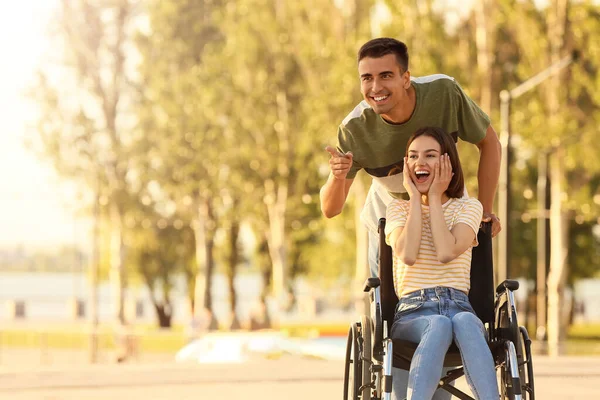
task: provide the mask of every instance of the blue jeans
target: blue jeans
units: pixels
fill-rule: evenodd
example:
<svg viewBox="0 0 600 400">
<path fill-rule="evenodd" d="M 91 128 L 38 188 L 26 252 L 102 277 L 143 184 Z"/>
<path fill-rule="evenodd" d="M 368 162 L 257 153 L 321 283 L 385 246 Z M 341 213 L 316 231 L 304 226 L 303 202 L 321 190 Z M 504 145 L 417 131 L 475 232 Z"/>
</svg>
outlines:
<svg viewBox="0 0 600 400">
<path fill-rule="evenodd" d="M 484 400 L 498 400 L 499 396 L 493 359 L 486 340 L 486 332 L 482 322 L 475 314 L 465 293 L 451 288 L 443 287 L 436 287 L 416 291 L 403 296 L 398 303 L 390 337 L 419 343 L 412 360 L 409 373 L 407 398 L 413 400 L 430 400 L 436 390 L 442 370 L 445 355 L 453 339 L 460 350 L 466 378 L 470 388 L 477 399 Z"/>
<path fill-rule="evenodd" d="M 409 372 L 405 370 L 397 368 L 392 368 L 392 376 L 393 384 L 392 399 L 397 400 L 402 400 L 406 399 L 409 380 Z M 368 257 L 369 265 L 372 277 L 378 277 L 379 240 L 379 236 L 375 233 L 369 230 L 368 237 Z M 451 400 L 451 394 L 443 389 L 437 389 L 431 400 Z M 440 376 L 441 377 L 445 376 L 448 371 L 453 368 L 444 368 Z"/>
</svg>

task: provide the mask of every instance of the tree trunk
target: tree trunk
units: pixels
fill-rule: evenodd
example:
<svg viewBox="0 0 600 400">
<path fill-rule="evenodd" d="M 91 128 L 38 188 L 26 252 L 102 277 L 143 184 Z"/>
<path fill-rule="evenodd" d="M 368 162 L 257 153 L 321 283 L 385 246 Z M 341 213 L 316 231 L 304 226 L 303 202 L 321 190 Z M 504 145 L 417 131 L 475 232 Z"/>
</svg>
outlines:
<svg viewBox="0 0 600 400">
<path fill-rule="evenodd" d="M 193 315 L 199 318 L 203 315 L 210 315 L 210 320 L 208 327 L 209 330 L 214 330 L 218 328 L 218 322 L 214 314 L 212 306 L 212 282 L 214 271 L 214 235 L 216 228 L 216 223 L 212 208 L 212 201 L 209 196 L 201 201 L 198 210 L 198 221 L 194 225 L 194 229 L 196 244 L 196 252 L 197 270 L 195 295 Z"/>
<path fill-rule="evenodd" d="M 554 159 L 551 163 L 551 195 L 550 218 L 551 239 L 550 270 L 548 276 L 548 355 L 557 356 L 562 353 L 562 344 L 565 338 L 565 332 L 561 318 L 561 307 L 564 303 L 564 292 L 567 274 L 568 242 L 567 238 L 568 226 L 565 214 L 562 209 L 563 178 L 562 149 L 558 149 L 553 155 Z"/>
<path fill-rule="evenodd" d="M 214 256 L 214 239 L 216 228 L 216 224 L 211 197 L 207 197 L 204 203 L 203 211 L 206 222 L 205 226 L 206 230 L 206 250 L 205 254 L 206 258 L 205 265 L 205 281 L 204 304 L 204 308 L 209 312 L 211 317 L 208 329 L 210 330 L 214 330 L 218 329 L 218 322 L 214 314 L 212 299 L 213 280 L 215 267 Z"/>
<path fill-rule="evenodd" d="M 100 253 L 100 185 L 98 182 L 96 189 L 94 199 L 93 223 L 92 234 L 92 245 L 90 261 L 90 292 L 89 296 L 90 310 L 91 333 L 90 340 L 90 362 L 95 364 L 98 360 L 98 335 L 99 313 L 99 275 Z"/>
<path fill-rule="evenodd" d="M 567 226 L 562 208 L 563 184 L 563 148 L 559 145 L 552 157 L 550 178 L 551 182 L 550 231 L 551 242 L 550 267 L 548 277 L 548 331 L 548 355 L 556 356 L 561 353 L 561 343 L 564 339 L 566 332 L 562 328 L 560 308 L 564 294 L 564 288 L 566 280 L 566 264 L 568 251 Z M 548 10 L 549 62 L 553 64 L 559 61 L 564 47 L 568 13 L 569 0 L 554 0 Z M 564 80 L 559 73 L 557 78 L 549 80 L 548 93 L 547 97 L 549 117 L 548 121 L 550 128 L 562 126 L 558 117 L 560 109 L 560 91 Z M 552 132 L 554 137 L 561 137 L 561 132 Z"/>
<path fill-rule="evenodd" d="M 196 274 L 195 281 L 194 298 L 191 305 L 192 318 L 201 316 L 204 305 L 204 265 L 206 258 L 206 221 L 203 216 L 202 209 L 198 200 L 195 204 L 197 209 L 197 217 L 193 223 L 194 236 L 195 242 Z"/>
<path fill-rule="evenodd" d="M 126 325 L 125 306 L 125 299 L 126 277 L 124 269 L 124 250 L 122 232 L 121 213 L 117 206 L 113 204 L 110 209 L 110 261 L 110 280 L 112 284 L 114 313 L 115 321 L 120 325 Z"/>
<path fill-rule="evenodd" d="M 154 304 L 157 315 L 159 322 L 159 328 L 170 328 L 172 325 L 172 310 L 171 306 L 167 303 L 163 304 Z"/>
<path fill-rule="evenodd" d="M 280 309 L 288 306 L 289 302 L 284 299 L 287 269 L 287 255 L 285 222 L 288 193 L 289 168 L 288 163 L 290 159 L 289 120 L 287 95 L 281 89 L 277 94 L 277 104 L 278 122 L 275 127 L 279 147 L 277 169 L 278 176 L 276 180 L 269 179 L 265 180 L 265 202 L 267 206 L 269 221 L 268 239 L 269 251 L 272 260 L 273 270 L 272 286 L 274 298 L 279 302 Z M 278 63 L 278 70 L 283 69 Z"/>
<path fill-rule="evenodd" d="M 492 8 L 492 2 L 489 0 L 480 0 L 475 3 L 476 38 L 477 54 L 477 65 L 479 80 L 480 96 L 479 105 L 486 113 L 490 113 L 492 108 L 492 55 L 491 50 L 492 46 L 489 25 L 490 27 L 490 15 Z"/>
<path fill-rule="evenodd" d="M 235 278 L 237 270 L 237 266 L 239 261 L 238 240 L 240 227 L 239 225 L 239 221 L 234 217 L 229 228 L 229 246 L 230 250 L 228 262 L 229 266 L 228 273 L 228 281 L 229 291 L 230 309 L 231 319 L 229 328 L 233 330 L 242 328 L 241 327 L 236 311 L 237 303 L 237 294 L 235 288 Z M 233 209 L 237 210 L 238 206 L 238 202 L 234 200 Z"/>
<path fill-rule="evenodd" d="M 285 286 L 287 267 L 287 251 L 285 243 L 285 204 L 287 201 L 287 185 L 281 183 L 276 196 L 272 187 L 267 187 L 274 185 L 273 181 L 269 180 L 265 184 L 267 188 L 268 197 L 273 199 L 273 202 L 267 204 L 269 219 L 268 238 L 267 236 L 269 252 L 273 266 L 272 271 L 272 291 L 274 298 L 278 301 L 283 300 L 283 295 L 285 291 Z"/>
<path fill-rule="evenodd" d="M 267 299 L 271 289 L 272 270 L 271 269 L 270 258 L 268 255 L 268 241 L 266 235 L 259 235 L 260 241 L 258 245 L 258 257 L 263 285 L 257 304 L 251 312 L 250 319 L 250 329 L 253 330 L 271 328 L 271 320 L 267 305 Z"/>
<path fill-rule="evenodd" d="M 547 244 L 548 220 L 548 153 L 546 151 L 539 153 L 538 160 L 537 199 L 538 208 L 537 233 L 536 297 L 536 340 L 543 341 L 547 339 L 547 275 L 547 256 L 548 248 Z"/>
</svg>

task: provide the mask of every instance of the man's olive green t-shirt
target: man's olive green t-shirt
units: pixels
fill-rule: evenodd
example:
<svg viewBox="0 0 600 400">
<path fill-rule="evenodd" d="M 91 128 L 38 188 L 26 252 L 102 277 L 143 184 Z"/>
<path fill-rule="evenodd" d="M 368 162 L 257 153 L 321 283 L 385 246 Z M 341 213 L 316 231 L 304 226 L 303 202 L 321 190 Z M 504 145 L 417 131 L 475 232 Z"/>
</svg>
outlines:
<svg viewBox="0 0 600 400">
<path fill-rule="evenodd" d="M 392 124 L 387 122 L 371 108 L 366 101 L 362 101 L 344 120 L 338 129 L 338 151 L 353 153 L 353 164 L 346 179 L 353 179 L 359 170 L 363 169 L 391 193 L 405 193 L 402 181 L 402 174 L 388 176 L 391 169 L 396 166 L 402 166 L 408 139 L 418 129 L 428 126 L 441 128 L 453 136 L 474 144 L 482 140 L 490 123 L 490 118 L 464 92 L 457 82 L 449 76 L 439 74 L 424 77 L 414 78 L 412 82 L 416 96 L 415 110 L 409 120 L 401 124 Z"/>
</svg>

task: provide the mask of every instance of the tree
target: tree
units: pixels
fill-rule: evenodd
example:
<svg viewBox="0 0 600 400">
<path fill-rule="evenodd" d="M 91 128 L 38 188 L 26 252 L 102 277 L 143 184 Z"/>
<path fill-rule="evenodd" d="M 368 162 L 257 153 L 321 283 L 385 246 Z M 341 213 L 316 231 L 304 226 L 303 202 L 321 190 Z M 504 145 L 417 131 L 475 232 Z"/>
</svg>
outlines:
<svg viewBox="0 0 600 400">
<path fill-rule="evenodd" d="M 518 143 L 515 160 L 526 165 L 536 162 L 538 153 L 551 153 L 552 220 L 551 225 L 552 245 L 552 266 L 548 281 L 549 306 L 548 335 L 552 337 L 552 352 L 556 353 L 567 326 L 560 321 L 559 309 L 568 274 L 567 260 L 571 259 L 568 248 L 573 239 L 566 236 L 575 214 L 580 221 L 590 219 L 593 213 L 591 193 L 585 189 L 597 174 L 598 166 L 593 155 L 598 151 L 593 125 L 597 100 L 592 92 L 597 91 L 593 70 L 589 69 L 595 53 L 586 51 L 584 60 L 571 66 L 559 76 L 550 78 L 542 84 L 537 96 L 531 94 L 514 103 L 512 126 Z M 512 22 L 506 26 L 507 37 L 512 37 L 516 46 L 512 53 L 516 56 L 510 64 L 505 65 L 505 71 L 511 71 L 515 83 L 522 82 L 572 52 L 574 48 L 594 47 L 589 38 L 597 31 L 597 12 L 589 2 L 573 3 L 566 1 L 556 1 L 543 8 L 538 8 L 531 2 L 515 2 L 512 8 L 502 1 L 501 13 L 506 21 L 510 14 Z M 516 251 L 526 254 L 525 247 L 535 248 L 531 240 L 521 240 L 527 231 L 513 228 L 515 248 L 520 247 Z M 514 180 L 512 196 L 517 197 L 533 185 L 531 179 Z M 520 217 L 527 202 L 515 201 L 512 214 Z M 502 38 L 498 46 L 508 47 Z M 538 210 L 537 215 L 543 216 L 543 210 Z M 499 58 L 503 52 L 497 51 Z M 530 204 L 530 209 L 537 208 Z"/>
<path fill-rule="evenodd" d="M 121 0 L 108 3 L 97 3 L 83 0 L 73 1 L 64 0 L 60 9 L 58 38 L 64 41 L 64 57 L 57 71 L 50 68 L 40 73 L 39 82 L 34 94 L 43 110 L 37 131 L 41 140 L 41 153 L 50 159 L 61 177 L 77 182 L 84 192 L 93 191 L 106 200 L 111 232 L 111 279 L 114 285 L 116 316 L 120 323 L 125 323 L 124 306 L 124 295 L 126 271 L 124 267 L 125 247 L 123 241 L 123 217 L 131 202 L 126 176 L 129 170 L 128 158 L 130 138 L 128 134 L 130 126 L 126 117 L 131 84 L 126 53 L 135 14 L 134 6 L 128 0 Z"/>
<path fill-rule="evenodd" d="M 150 4 L 150 31 L 137 40 L 144 60 L 140 69 L 143 85 L 140 94 L 140 121 L 149 146 L 152 165 L 156 171 L 154 179 L 181 212 L 187 212 L 187 218 L 194 230 L 197 267 L 197 276 L 190 286 L 194 286 L 194 297 L 191 301 L 193 313 L 197 313 L 198 307 L 208 309 L 212 316 L 211 328 L 216 328 L 217 324 L 212 309 L 212 281 L 215 264 L 214 258 L 215 236 L 218 226 L 216 209 L 219 197 L 219 176 L 221 169 L 220 157 L 223 123 L 211 115 L 210 103 L 218 100 L 219 95 L 206 84 L 201 92 L 198 85 L 211 80 L 202 71 L 206 45 L 223 40 L 220 30 L 211 16 L 222 4 L 218 1 L 157 1 Z"/>
<path fill-rule="evenodd" d="M 156 313 L 159 327 L 164 328 L 171 327 L 173 313 L 172 292 L 175 275 L 185 269 L 187 265 L 194 262 L 194 234 L 191 228 L 183 224 L 182 220 L 176 215 L 166 218 L 151 208 L 142 206 L 144 212 L 134 216 L 130 215 L 128 220 L 131 226 L 127 239 L 129 244 L 128 261 L 141 277 L 147 288 Z"/>
<path fill-rule="evenodd" d="M 314 180 L 305 178 L 307 171 L 313 171 L 315 144 L 323 140 L 317 136 L 327 126 L 336 127 L 329 121 L 322 125 L 328 114 L 318 111 L 325 93 L 333 93 L 330 80 L 331 75 L 322 73 L 331 65 L 335 65 L 338 35 L 331 35 L 331 29 L 344 19 L 340 10 L 331 2 L 321 3 L 318 8 L 299 3 L 285 3 L 281 1 L 270 4 L 255 0 L 239 0 L 235 6 L 224 9 L 219 24 L 227 40 L 224 45 L 213 49 L 215 70 L 226 64 L 235 74 L 225 75 L 220 79 L 223 89 L 219 91 L 232 112 L 228 118 L 228 126 L 237 133 L 239 157 L 245 157 L 247 168 L 243 181 L 252 188 L 251 195 L 255 204 L 259 201 L 264 204 L 268 224 L 264 226 L 268 241 L 268 248 L 273 268 L 272 285 L 275 297 L 280 300 L 289 285 L 289 253 L 288 230 L 290 218 L 289 204 L 291 196 L 311 196 L 306 183 Z M 301 182 L 305 185 L 295 186 L 293 182 Z M 288 34 L 293 27 L 295 35 Z M 334 92 L 341 92 L 338 86 Z"/>
</svg>

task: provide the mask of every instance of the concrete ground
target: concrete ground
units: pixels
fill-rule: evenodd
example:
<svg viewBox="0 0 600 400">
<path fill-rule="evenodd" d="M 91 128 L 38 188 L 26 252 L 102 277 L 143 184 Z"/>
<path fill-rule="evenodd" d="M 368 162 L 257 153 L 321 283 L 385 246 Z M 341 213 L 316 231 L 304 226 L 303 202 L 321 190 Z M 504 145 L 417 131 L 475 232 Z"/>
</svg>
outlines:
<svg viewBox="0 0 600 400">
<path fill-rule="evenodd" d="M 137 399 L 195 399 L 234 398 L 272 400 L 340 399 L 342 395 L 343 362 L 309 359 L 297 356 L 285 355 L 278 359 L 253 358 L 243 363 L 231 364 L 206 364 L 147 361 L 128 364 L 111 364 L 89 365 L 84 364 L 38 365 L 18 365 L 0 364 L 0 399 L 22 400 Z M 600 358 L 571 357 L 553 358 L 535 355 L 536 399 L 600 399 Z M 458 382 L 459 387 L 466 387 L 464 379 Z"/>
</svg>

